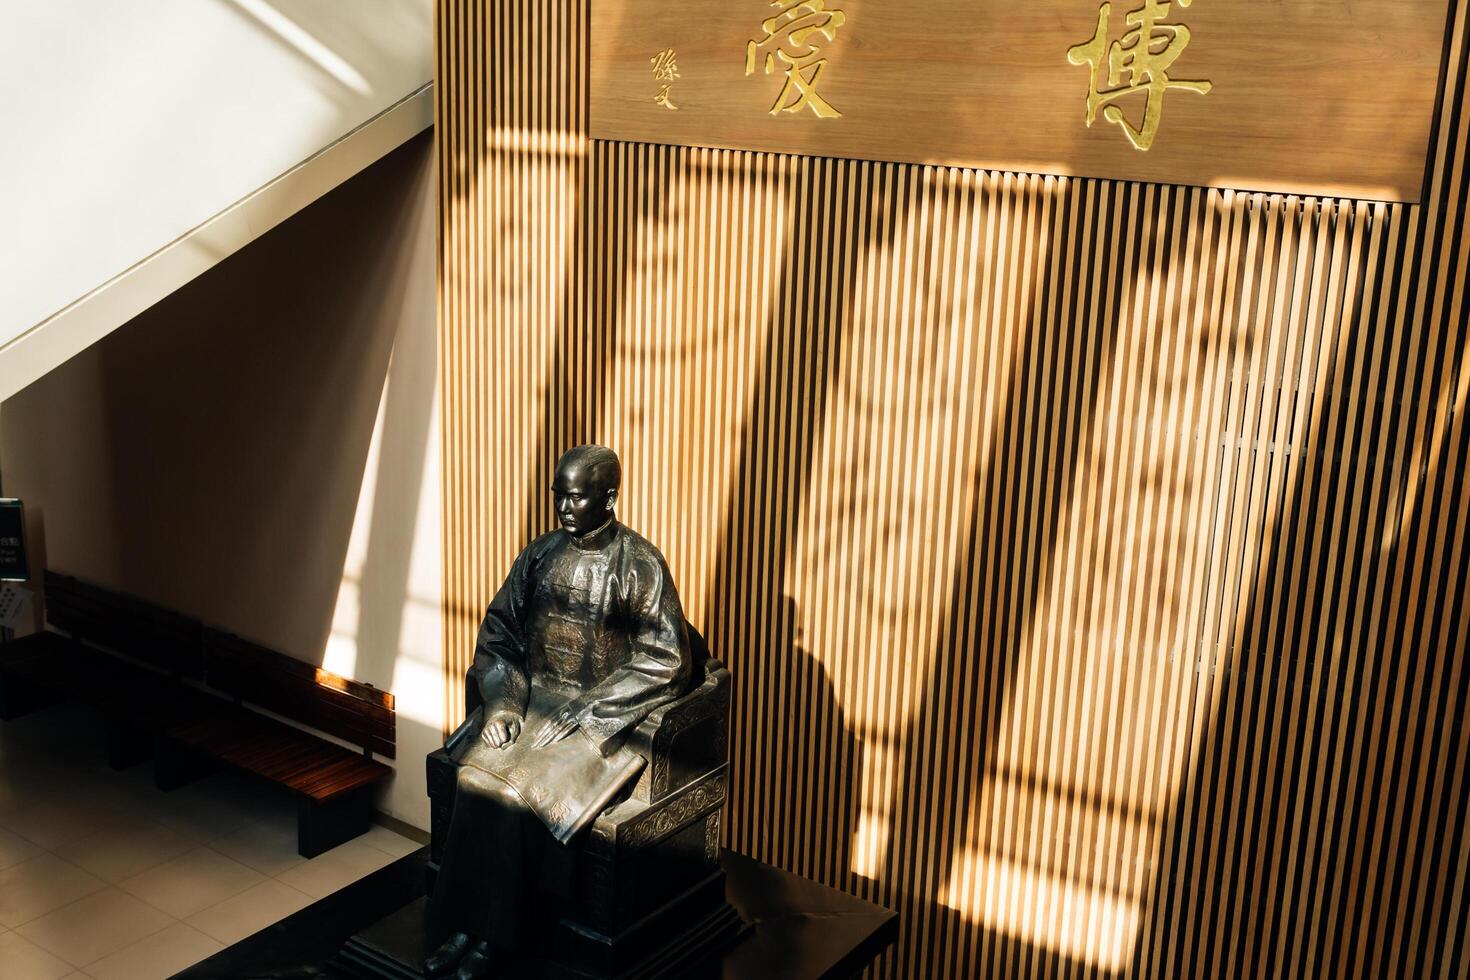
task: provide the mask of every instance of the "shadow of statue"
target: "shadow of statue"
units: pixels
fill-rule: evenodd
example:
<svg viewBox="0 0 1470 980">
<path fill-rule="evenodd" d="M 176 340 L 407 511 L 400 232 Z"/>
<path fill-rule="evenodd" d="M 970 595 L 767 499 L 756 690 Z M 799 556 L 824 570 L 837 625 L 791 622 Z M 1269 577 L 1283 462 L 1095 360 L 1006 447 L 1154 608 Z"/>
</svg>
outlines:
<svg viewBox="0 0 1470 980">
<path fill-rule="evenodd" d="M 765 682 L 777 685 L 791 710 L 770 718 L 756 736 L 748 756 L 731 760 L 736 769 L 735 803 L 748 827 L 759 829 L 748 837 L 752 856 L 817 881 L 853 891 L 859 883 L 852 870 L 863 758 L 863 744 L 853 731 L 826 666 L 801 644 L 795 625 L 798 618 L 793 599 L 782 596 L 780 621 L 787 625 L 766 663 Z"/>
</svg>

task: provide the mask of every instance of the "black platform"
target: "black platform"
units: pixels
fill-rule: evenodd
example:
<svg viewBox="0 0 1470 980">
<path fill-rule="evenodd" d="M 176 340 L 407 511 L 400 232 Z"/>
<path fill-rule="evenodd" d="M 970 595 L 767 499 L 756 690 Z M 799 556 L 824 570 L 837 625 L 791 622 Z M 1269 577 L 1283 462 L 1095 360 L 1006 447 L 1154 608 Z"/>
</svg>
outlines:
<svg viewBox="0 0 1470 980">
<path fill-rule="evenodd" d="M 896 914 L 878 906 L 730 852 L 723 853 L 721 863 L 727 877 L 727 899 L 751 928 L 748 935 L 719 961 L 699 971 L 699 975 L 722 980 L 821 980 L 855 977 L 897 938 Z M 344 978 L 352 976 L 335 963 L 348 939 L 395 914 L 412 916 L 411 907 L 421 899 L 427 850 L 420 850 L 176 975 L 175 980 L 274 980 L 288 978 Z"/>
</svg>

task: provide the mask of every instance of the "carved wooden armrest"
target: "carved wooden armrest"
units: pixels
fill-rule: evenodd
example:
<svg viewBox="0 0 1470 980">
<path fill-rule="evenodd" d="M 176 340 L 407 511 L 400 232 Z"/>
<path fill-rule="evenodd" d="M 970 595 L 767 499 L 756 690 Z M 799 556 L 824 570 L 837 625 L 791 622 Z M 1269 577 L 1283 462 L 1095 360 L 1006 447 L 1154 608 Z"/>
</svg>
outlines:
<svg viewBox="0 0 1470 980">
<path fill-rule="evenodd" d="M 713 720 L 719 721 L 716 743 L 709 748 L 711 769 L 724 760 L 725 720 L 728 713 L 728 672 L 718 660 L 709 659 L 704 666 L 704 675 L 699 685 L 680 698 L 653 711 L 633 730 L 628 745 L 650 763 L 634 786 L 633 798 L 647 802 L 657 801 L 678 787 L 671 784 L 671 748 L 679 735 L 693 726 Z"/>
</svg>

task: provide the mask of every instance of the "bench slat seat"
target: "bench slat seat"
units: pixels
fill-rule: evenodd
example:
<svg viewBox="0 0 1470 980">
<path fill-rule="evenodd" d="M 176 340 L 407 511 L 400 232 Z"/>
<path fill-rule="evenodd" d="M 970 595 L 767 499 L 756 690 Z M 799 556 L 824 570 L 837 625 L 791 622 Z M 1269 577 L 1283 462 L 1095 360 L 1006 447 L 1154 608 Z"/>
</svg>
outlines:
<svg viewBox="0 0 1470 980">
<path fill-rule="evenodd" d="M 238 708 L 230 709 L 169 727 L 163 734 L 191 752 L 204 755 L 279 784 L 318 803 L 326 803 L 379 782 L 393 772 L 389 766 L 261 714 Z"/>
<path fill-rule="evenodd" d="M 367 684 L 339 676 L 252 641 L 215 629 L 204 629 L 205 683 L 233 698 L 240 709 L 175 729 L 160 745 L 172 741 L 191 753 L 223 762 L 283 785 L 298 795 L 298 851 L 309 858 L 367 830 L 373 790 L 394 770 L 373 758 L 374 754 L 391 758 L 395 751 L 396 726 L 393 695 Z M 307 731 L 288 725 L 272 716 L 284 717 L 363 749 L 361 755 Z M 160 780 L 173 779 L 165 772 Z"/>
</svg>

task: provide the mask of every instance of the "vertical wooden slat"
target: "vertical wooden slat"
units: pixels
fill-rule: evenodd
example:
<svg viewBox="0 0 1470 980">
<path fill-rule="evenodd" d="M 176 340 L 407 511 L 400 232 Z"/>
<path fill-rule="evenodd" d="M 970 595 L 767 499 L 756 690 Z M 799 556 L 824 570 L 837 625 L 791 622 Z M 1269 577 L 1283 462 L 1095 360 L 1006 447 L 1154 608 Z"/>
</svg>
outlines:
<svg viewBox="0 0 1470 980">
<path fill-rule="evenodd" d="M 1466 957 L 1467 563 L 1470 349 L 1467 325 L 1470 1 L 1454 0 L 1444 91 L 1424 204 L 1414 207 L 722 150 L 598 142 L 586 138 L 589 0 L 524 0 L 490 5 L 436 2 L 446 709 L 457 720 L 477 620 L 520 545 L 552 522 L 545 489 L 556 454 L 577 441 L 608 441 L 626 460 L 623 516 L 665 549 L 690 615 L 734 673 L 727 845 L 898 909 L 902 940 L 872 973 L 892 977 L 1464 976 Z"/>
</svg>

